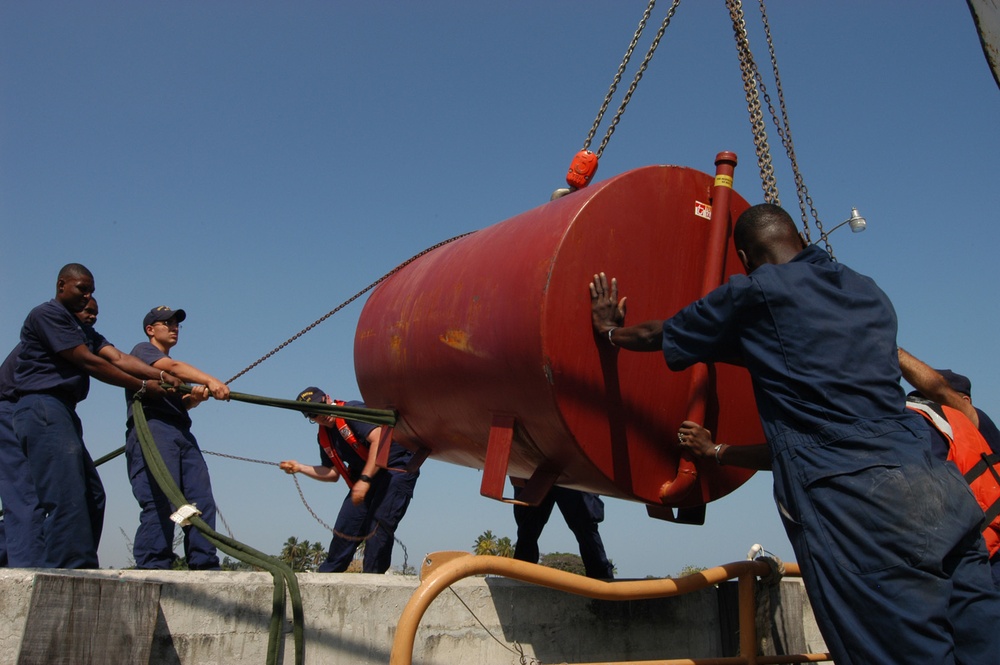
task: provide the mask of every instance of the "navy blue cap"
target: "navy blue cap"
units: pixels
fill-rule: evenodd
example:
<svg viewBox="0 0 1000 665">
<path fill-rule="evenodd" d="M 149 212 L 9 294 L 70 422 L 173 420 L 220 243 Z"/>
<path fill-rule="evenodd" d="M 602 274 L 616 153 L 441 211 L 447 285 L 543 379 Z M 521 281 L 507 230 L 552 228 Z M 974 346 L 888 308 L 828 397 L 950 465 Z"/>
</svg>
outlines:
<svg viewBox="0 0 1000 665">
<path fill-rule="evenodd" d="M 949 369 L 939 369 L 935 370 L 944 377 L 952 388 L 955 391 L 971 397 L 971 383 L 970 379 Z"/>
<path fill-rule="evenodd" d="M 296 398 L 297 401 L 317 403 L 325 403 L 326 393 L 319 388 L 314 386 L 310 386 L 301 391 Z M 309 418 L 311 414 L 307 413 L 303 413 L 305 417 Z"/>
<path fill-rule="evenodd" d="M 187 314 L 183 309 L 173 310 L 169 307 L 165 306 L 161 306 L 151 309 L 146 315 L 143 320 L 143 329 L 148 326 L 161 321 L 166 321 L 173 318 L 179 323 L 185 320 Z"/>
</svg>

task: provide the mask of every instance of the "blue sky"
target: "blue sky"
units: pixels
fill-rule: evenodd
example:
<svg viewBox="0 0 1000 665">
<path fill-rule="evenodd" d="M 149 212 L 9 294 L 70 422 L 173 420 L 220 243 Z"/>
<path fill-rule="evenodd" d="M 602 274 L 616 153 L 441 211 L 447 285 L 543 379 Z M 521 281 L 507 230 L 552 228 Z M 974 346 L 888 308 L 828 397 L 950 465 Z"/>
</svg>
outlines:
<svg viewBox="0 0 1000 665">
<path fill-rule="evenodd" d="M 378 3 L 314 2 L 2 2 L 0 6 L 0 303 L 0 347 L 14 346 L 25 313 L 54 294 L 55 273 L 65 262 L 83 262 L 95 273 L 101 313 L 97 328 L 123 351 L 142 340 L 141 318 L 151 307 L 166 304 L 189 313 L 175 355 L 225 380 L 411 256 L 446 238 L 490 225 L 542 204 L 561 185 L 570 157 L 581 147 L 646 4 L 640 0 Z M 994 340 L 1000 321 L 992 268 L 998 244 L 1000 100 L 965 1 L 773 1 L 768 9 L 799 165 L 821 218 L 829 229 L 857 207 L 870 223 L 864 235 L 840 231 L 832 238 L 838 259 L 875 278 L 897 306 L 901 345 L 932 364 L 969 374 L 977 405 L 1000 416 L 1000 365 Z M 670 163 L 712 172 L 715 153 L 728 149 L 740 155 L 735 187 L 751 203 L 762 198 L 728 11 L 721 0 L 682 3 L 602 159 L 598 180 L 649 164 Z M 770 498 L 770 476 L 759 473 L 735 493 L 710 505 L 705 526 L 680 526 L 649 520 L 641 504 L 609 499 L 602 534 L 621 576 L 672 575 L 687 565 L 709 566 L 739 559 L 757 542 L 785 559 L 793 557 Z M 468 549 L 481 531 L 515 536 L 510 507 L 478 496 L 480 471 L 430 461 L 425 465 L 410 512 L 398 531 L 413 565 L 430 550 Z M 329 534 L 304 508 L 292 480 L 275 467 L 208 457 L 219 507 L 236 538 L 273 553 L 289 535 L 328 542 Z M 240 392 L 288 398 L 312 383 L 346 399 L 360 397 L 353 374 L 353 338 L 362 298 L 232 384 Z M 317 459 L 314 432 L 298 414 L 243 404 L 210 402 L 192 413 L 203 449 L 268 461 Z M 101 468 L 109 499 L 101 564 L 124 565 L 138 513 L 120 458 Z M 96 458 L 124 442 L 122 391 L 96 382 L 80 411 L 89 448 Z M 346 488 L 301 480 L 307 501 L 331 524 Z M 575 541 L 555 514 L 540 543 L 542 551 L 576 551 Z M 794 207 L 794 184 L 773 128 L 770 137 L 783 202 Z M 755 3 L 745 5 L 752 47 L 762 68 L 769 62 Z M 669 5 L 661 1 L 637 52 L 639 58 Z M 513 256 L 497 272 L 517 268 Z"/>
</svg>

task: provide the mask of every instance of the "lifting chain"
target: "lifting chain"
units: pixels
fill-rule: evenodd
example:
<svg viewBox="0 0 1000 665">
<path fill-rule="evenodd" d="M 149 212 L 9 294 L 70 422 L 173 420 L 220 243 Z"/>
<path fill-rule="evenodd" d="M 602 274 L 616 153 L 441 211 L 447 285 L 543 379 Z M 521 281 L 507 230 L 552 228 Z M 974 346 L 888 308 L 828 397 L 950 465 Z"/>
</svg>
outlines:
<svg viewBox="0 0 1000 665">
<path fill-rule="evenodd" d="M 256 367 L 342 309 L 418 258 L 440 247 L 467 236 L 475 232 L 467 232 L 436 244 L 424 250 L 405 261 L 318 319 L 258 359 L 226 381 L 227 386 Z"/>
<path fill-rule="evenodd" d="M 755 144 L 765 201 L 780 205 L 779 199 L 760 101 L 762 95 L 789 160 L 793 173 L 805 240 L 811 242 L 809 219 L 811 215 L 829 254 L 833 257 L 833 251 L 798 166 L 775 51 L 764 0 L 758 0 L 772 68 L 781 116 L 780 120 L 750 50 L 741 0 L 727 0 L 735 35 Z"/>
<path fill-rule="evenodd" d="M 829 253 L 833 256 L 833 251 L 826 236 L 823 232 L 823 226 L 804 181 L 797 163 L 787 111 L 783 95 L 783 90 L 764 0 L 758 0 L 769 52 L 781 114 L 782 121 L 779 123 L 770 99 L 761 82 L 760 87 L 764 94 L 777 131 L 781 138 L 792 168 L 803 227 L 803 232 L 807 242 L 811 241 L 809 225 L 809 213 L 815 221 L 819 233 Z M 808 205 L 809 212 L 805 210 Z"/>
<path fill-rule="evenodd" d="M 680 0 L 674 0 L 629 87 L 616 113 L 612 119 L 601 143 L 595 153 L 599 159 L 616 128 L 616 127 L 653 56 L 656 49 L 676 11 Z M 612 83 L 584 144 L 583 149 L 588 150 L 591 143 L 629 62 L 636 45 L 655 6 L 656 0 L 650 0 L 624 57 L 617 71 Z"/>
<path fill-rule="evenodd" d="M 567 189 L 557 189 L 551 196 L 552 200 L 587 186 L 592 179 L 597 170 L 600 158 L 643 75 L 681 0 L 674 0 L 633 79 L 633 80 L 608 128 L 599 148 L 594 152 L 589 149 L 592 141 L 614 94 L 657 0 L 649 0 L 647 7 L 609 89 L 581 150 L 573 158 L 566 176 Z"/>
<path fill-rule="evenodd" d="M 750 49 L 741 0 L 727 0 L 727 4 L 733 24 L 739 61 L 753 135 L 765 202 L 780 205 L 780 201 L 762 112 L 756 82 L 761 79 Z"/>
</svg>

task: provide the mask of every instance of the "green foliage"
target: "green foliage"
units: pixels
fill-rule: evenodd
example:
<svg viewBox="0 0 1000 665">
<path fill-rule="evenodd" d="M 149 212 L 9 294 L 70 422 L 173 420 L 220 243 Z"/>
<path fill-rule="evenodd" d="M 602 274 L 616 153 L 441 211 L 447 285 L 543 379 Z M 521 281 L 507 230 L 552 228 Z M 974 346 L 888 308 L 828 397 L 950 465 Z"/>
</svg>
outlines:
<svg viewBox="0 0 1000 665">
<path fill-rule="evenodd" d="M 514 551 L 514 545 L 509 537 L 497 537 L 491 530 L 487 530 L 477 538 L 473 546 L 473 553 L 477 555 L 488 555 L 512 558 Z"/>
<path fill-rule="evenodd" d="M 307 540 L 299 540 L 293 536 L 287 539 L 280 553 L 277 558 L 290 566 L 294 572 L 314 572 L 322 564 L 326 557 L 326 548 L 319 540 L 313 543 Z"/>
<path fill-rule="evenodd" d="M 224 556 L 221 562 L 220 566 L 223 571 L 236 572 L 258 572 L 262 570 L 248 563 L 233 559 L 228 556 Z"/>
<path fill-rule="evenodd" d="M 540 556 L 539 564 L 548 567 L 580 575 L 585 575 L 586 571 L 582 559 L 578 554 L 556 552 L 552 553 L 545 553 Z"/>
<path fill-rule="evenodd" d="M 685 565 L 678 574 L 678 577 L 681 577 L 698 573 L 707 569 L 706 567 L 700 567 L 692 565 Z"/>
</svg>

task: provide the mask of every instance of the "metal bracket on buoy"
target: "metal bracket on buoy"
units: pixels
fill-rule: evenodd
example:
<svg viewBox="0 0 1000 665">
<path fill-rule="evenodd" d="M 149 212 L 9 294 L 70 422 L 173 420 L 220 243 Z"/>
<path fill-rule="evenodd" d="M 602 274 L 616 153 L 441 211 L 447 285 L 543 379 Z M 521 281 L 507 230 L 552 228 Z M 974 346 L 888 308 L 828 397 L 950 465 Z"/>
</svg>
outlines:
<svg viewBox="0 0 1000 665">
<path fill-rule="evenodd" d="M 481 495 L 503 501 L 503 493 L 506 482 L 509 461 L 513 437 L 515 417 L 506 415 L 493 415 L 487 445 L 486 454 L 481 485 Z"/>
<path fill-rule="evenodd" d="M 524 488 L 517 500 L 504 496 L 508 469 L 514 434 L 516 418 L 512 416 L 495 414 L 492 420 L 487 446 L 481 489 L 482 496 L 507 503 L 537 506 L 546 496 L 559 476 L 559 472 L 544 465 L 538 467 L 524 484 Z"/>
</svg>

